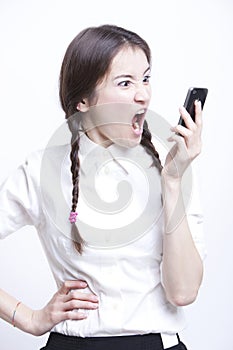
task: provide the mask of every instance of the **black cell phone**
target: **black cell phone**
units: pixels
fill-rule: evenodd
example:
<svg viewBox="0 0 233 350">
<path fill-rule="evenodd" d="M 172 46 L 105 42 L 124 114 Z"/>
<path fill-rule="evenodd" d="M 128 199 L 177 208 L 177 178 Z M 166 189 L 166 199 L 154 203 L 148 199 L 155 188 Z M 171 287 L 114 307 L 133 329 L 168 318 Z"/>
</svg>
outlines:
<svg viewBox="0 0 233 350">
<path fill-rule="evenodd" d="M 195 107 L 194 103 L 196 99 L 197 100 L 201 101 L 201 105 L 202 109 L 203 109 L 208 92 L 208 89 L 206 88 L 199 88 L 191 87 L 190 89 L 189 87 L 187 94 L 184 104 L 184 106 L 192 118 L 195 123 Z M 185 123 L 182 117 L 180 115 L 180 118 L 178 124 L 183 126 L 186 127 Z"/>
</svg>

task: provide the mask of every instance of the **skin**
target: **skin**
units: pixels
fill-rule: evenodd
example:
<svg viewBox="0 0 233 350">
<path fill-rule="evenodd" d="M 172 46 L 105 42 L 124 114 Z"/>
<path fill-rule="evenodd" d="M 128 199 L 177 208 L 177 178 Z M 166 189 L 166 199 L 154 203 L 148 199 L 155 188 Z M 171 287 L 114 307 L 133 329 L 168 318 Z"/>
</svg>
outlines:
<svg viewBox="0 0 233 350">
<path fill-rule="evenodd" d="M 184 213 L 184 206 L 181 193 L 181 182 L 183 174 L 192 161 L 201 151 L 202 116 L 200 103 L 196 103 L 196 120 L 195 124 L 185 108 L 180 108 L 180 113 L 185 121 L 187 128 L 177 125 L 171 129 L 172 133 L 169 141 L 174 143 L 167 157 L 161 175 L 164 210 L 165 230 L 163 240 L 162 284 L 168 300 L 174 305 L 178 306 L 190 304 L 195 300 L 202 280 L 203 269 L 202 262 L 193 242 L 185 214 L 182 220 L 177 226 L 172 214 L 179 208 Z M 136 134 L 132 127 L 133 118 L 139 110 L 148 108 L 151 96 L 151 89 L 148 76 L 150 68 L 145 55 L 141 49 L 124 48 L 114 57 L 110 70 L 103 80 L 96 88 L 95 107 L 93 108 L 93 102 L 86 99 L 78 104 L 77 108 L 87 116 L 83 122 L 89 138 L 105 147 L 115 143 L 128 147 L 133 147 L 140 143 L 141 133 Z M 20 329 L 34 335 L 41 335 L 49 331 L 58 323 L 66 319 L 80 320 L 88 317 L 76 309 L 80 308 L 90 310 L 98 308 L 98 296 L 81 292 L 87 285 L 85 281 L 66 281 L 54 295 L 45 307 L 40 310 L 33 310 L 22 303 L 18 306 L 15 319 L 15 325 Z M 14 310 L 19 301 L 0 289 L 0 317 L 11 323 Z M 141 125 L 145 117 L 145 113 L 140 116 Z M 123 110 L 122 116 L 119 116 L 118 110 Z M 109 113 L 108 106 L 114 106 Z M 115 109 L 118 105 L 122 109 Z M 178 137 L 177 133 L 183 135 Z"/>
<path fill-rule="evenodd" d="M 95 142 L 101 144 L 106 147 L 113 143 L 128 147 L 133 147 L 140 143 L 141 139 L 142 129 L 143 122 L 145 118 L 145 113 L 140 114 L 140 120 L 141 132 L 136 135 L 132 127 L 132 121 L 138 111 L 147 111 L 151 97 L 151 87 L 149 82 L 150 74 L 150 67 L 145 55 L 141 49 L 133 49 L 129 47 L 122 49 L 114 58 L 110 70 L 101 83 L 96 87 L 95 94 L 95 102 L 93 107 L 93 102 L 86 99 L 82 102 L 78 104 L 77 108 L 82 112 L 85 112 L 83 120 L 84 129 L 87 130 L 87 135 Z"/>
<path fill-rule="evenodd" d="M 60 289 L 56 292 L 52 298 L 45 307 L 40 310 L 33 310 L 24 304 L 22 303 L 18 306 L 15 317 L 15 326 L 25 332 L 38 336 L 42 335 L 51 330 L 58 323 L 65 320 L 79 320 L 84 319 L 88 316 L 78 311 L 73 311 L 80 308 L 90 310 L 98 308 L 98 297 L 93 294 L 82 293 L 82 289 L 86 288 L 87 284 L 86 282 L 77 280 L 78 281 L 68 281 L 64 282 Z M 18 301 L 4 291 L 0 289 L 0 314 L 1 318 L 10 323 L 12 322 L 12 316 Z"/>
</svg>

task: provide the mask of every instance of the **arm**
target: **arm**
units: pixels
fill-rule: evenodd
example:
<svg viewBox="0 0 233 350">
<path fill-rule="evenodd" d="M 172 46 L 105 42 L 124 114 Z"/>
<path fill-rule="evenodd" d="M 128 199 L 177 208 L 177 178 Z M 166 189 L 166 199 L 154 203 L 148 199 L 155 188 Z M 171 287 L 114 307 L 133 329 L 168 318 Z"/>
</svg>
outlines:
<svg viewBox="0 0 233 350">
<path fill-rule="evenodd" d="M 98 306 L 98 298 L 93 294 L 88 294 L 77 290 L 80 289 L 86 288 L 87 284 L 83 281 L 66 281 L 44 308 L 40 310 L 33 310 L 22 303 L 18 304 L 18 300 L 8 294 L 4 291 L 0 289 L 0 317 L 6 321 L 13 324 L 13 320 L 15 326 L 25 332 L 38 336 L 44 334 L 52 329 L 58 323 L 65 320 L 81 320 L 87 317 L 84 313 L 76 310 L 79 309 L 96 309 Z M 14 320 L 12 319 L 14 314 Z"/>
<path fill-rule="evenodd" d="M 172 129 L 175 133 L 180 133 L 183 137 L 175 134 L 168 140 L 176 143 L 167 156 L 164 168 L 162 172 L 162 186 L 164 206 L 164 224 L 163 251 L 163 258 L 162 269 L 163 283 L 168 300 L 174 305 L 179 306 L 190 304 L 195 300 L 202 280 L 203 272 L 203 266 L 202 261 L 193 241 L 185 212 L 185 207 L 183 201 L 181 187 L 181 183 L 183 175 L 193 159 L 200 153 L 201 147 L 201 131 L 202 127 L 201 116 L 201 106 L 196 102 L 196 123 L 193 122 L 186 110 L 182 108 L 180 111 L 187 126 L 187 129 L 179 125 Z"/>
</svg>

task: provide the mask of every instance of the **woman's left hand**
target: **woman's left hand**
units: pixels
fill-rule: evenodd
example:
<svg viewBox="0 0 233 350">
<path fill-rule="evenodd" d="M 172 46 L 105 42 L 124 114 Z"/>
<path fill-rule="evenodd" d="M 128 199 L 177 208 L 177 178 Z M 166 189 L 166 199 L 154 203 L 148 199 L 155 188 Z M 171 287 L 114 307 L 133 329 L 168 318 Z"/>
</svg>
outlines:
<svg viewBox="0 0 233 350">
<path fill-rule="evenodd" d="M 181 126 L 183 125 L 178 125 L 170 129 L 175 133 L 167 140 L 175 143 L 167 155 L 164 167 L 161 174 L 167 178 L 176 179 L 181 179 L 185 171 L 192 161 L 194 159 L 200 154 L 201 150 L 201 143 L 202 121 L 202 116 L 201 101 L 195 101 L 195 123 L 192 119 L 190 115 L 184 107 L 180 107 L 180 113 L 182 117 L 185 122 L 186 127 Z"/>
</svg>

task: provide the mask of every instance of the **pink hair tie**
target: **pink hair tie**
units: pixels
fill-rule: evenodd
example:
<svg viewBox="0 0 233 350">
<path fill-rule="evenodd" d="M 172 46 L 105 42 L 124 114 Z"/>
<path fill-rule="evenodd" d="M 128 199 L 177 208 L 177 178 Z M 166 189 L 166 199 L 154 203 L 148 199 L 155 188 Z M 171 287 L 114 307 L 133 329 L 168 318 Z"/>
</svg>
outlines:
<svg viewBox="0 0 233 350">
<path fill-rule="evenodd" d="M 74 211 L 70 212 L 69 220 L 71 224 L 76 222 L 76 218 L 78 214 L 77 212 L 72 212 Z"/>
</svg>

